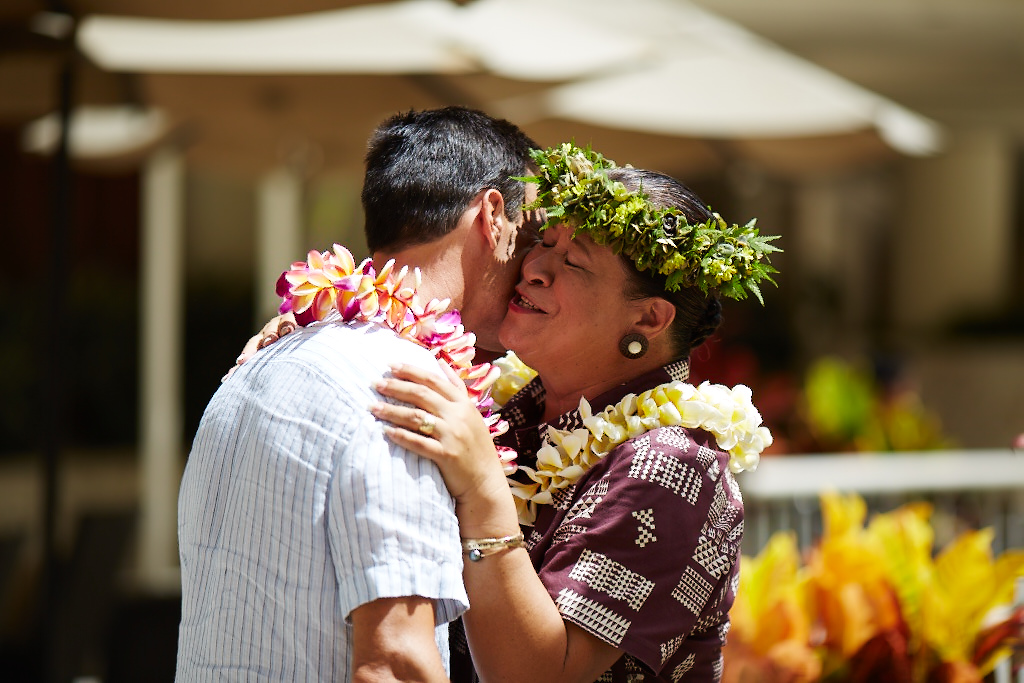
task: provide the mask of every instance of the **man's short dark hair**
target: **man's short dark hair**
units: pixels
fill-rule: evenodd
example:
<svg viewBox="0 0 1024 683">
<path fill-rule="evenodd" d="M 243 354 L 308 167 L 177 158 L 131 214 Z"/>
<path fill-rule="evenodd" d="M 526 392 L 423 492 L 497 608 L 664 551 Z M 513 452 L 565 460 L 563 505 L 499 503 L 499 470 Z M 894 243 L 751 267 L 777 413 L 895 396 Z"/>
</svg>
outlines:
<svg viewBox="0 0 1024 683">
<path fill-rule="evenodd" d="M 531 164 L 528 151 L 538 146 L 511 122 L 493 118 L 479 111 L 462 107 L 446 108 L 397 114 L 381 124 L 370 138 L 366 161 L 366 172 L 362 195 L 367 243 L 372 252 L 382 248 L 395 249 L 432 241 L 453 230 L 472 199 L 483 189 L 497 189 L 504 198 L 506 217 L 516 221 L 523 205 L 525 186 L 511 177 L 529 175 Z"/>
</svg>

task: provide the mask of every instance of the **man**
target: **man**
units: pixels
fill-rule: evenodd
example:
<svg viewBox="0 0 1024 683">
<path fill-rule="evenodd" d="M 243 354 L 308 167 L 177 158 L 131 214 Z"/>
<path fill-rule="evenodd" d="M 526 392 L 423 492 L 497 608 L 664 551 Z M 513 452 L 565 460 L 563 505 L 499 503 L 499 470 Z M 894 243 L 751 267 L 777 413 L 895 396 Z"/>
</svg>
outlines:
<svg viewBox="0 0 1024 683">
<path fill-rule="evenodd" d="M 461 579 L 461 550 L 453 505 L 435 465 L 388 443 L 366 406 L 379 397 L 370 388 L 396 361 L 438 370 L 431 353 L 378 325 L 346 325 L 337 320 L 297 330 L 244 364 L 214 395 L 199 427 L 182 482 L 178 507 L 183 596 L 177 680 L 447 680 L 447 623 L 468 607 Z M 422 297 L 450 298 L 483 349 L 498 351 L 497 331 L 518 276 L 526 230 L 521 229 L 524 186 L 510 177 L 526 175 L 532 142 L 513 125 L 461 107 L 398 115 L 381 124 L 370 140 L 363 196 L 367 238 L 378 270 L 389 258 L 423 271 Z"/>
</svg>

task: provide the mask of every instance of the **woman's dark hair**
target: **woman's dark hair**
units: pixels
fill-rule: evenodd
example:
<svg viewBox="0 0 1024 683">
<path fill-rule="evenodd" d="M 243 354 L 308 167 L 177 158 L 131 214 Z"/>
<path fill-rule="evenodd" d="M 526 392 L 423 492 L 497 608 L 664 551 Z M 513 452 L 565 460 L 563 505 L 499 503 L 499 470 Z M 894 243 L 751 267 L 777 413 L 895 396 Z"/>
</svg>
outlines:
<svg viewBox="0 0 1024 683">
<path fill-rule="evenodd" d="M 704 293 L 697 287 L 685 287 L 673 292 L 665 291 L 666 278 L 649 270 L 638 271 L 630 258 L 622 257 L 627 266 L 628 277 L 626 296 L 633 300 L 654 297 L 663 298 L 674 305 L 677 314 L 668 332 L 677 358 L 687 356 L 716 331 L 722 321 L 722 310 L 719 298 L 714 292 Z M 689 224 L 703 223 L 712 218 L 712 213 L 692 190 L 670 176 L 658 172 L 631 168 L 615 168 L 608 172 L 609 177 L 622 183 L 631 191 L 642 190 L 657 208 L 674 207 L 682 212 Z"/>
<path fill-rule="evenodd" d="M 532 163 L 528 151 L 537 145 L 512 123 L 494 118 L 477 110 L 453 106 L 439 109 L 401 113 L 386 120 L 375 130 L 369 141 L 362 198 L 367 243 L 371 251 L 386 248 L 394 249 L 433 241 L 453 230 L 472 199 L 483 189 L 497 189 L 503 195 L 506 217 L 517 220 L 524 200 L 525 184 L 512 178 L 527 175 Z"/>
</svg>

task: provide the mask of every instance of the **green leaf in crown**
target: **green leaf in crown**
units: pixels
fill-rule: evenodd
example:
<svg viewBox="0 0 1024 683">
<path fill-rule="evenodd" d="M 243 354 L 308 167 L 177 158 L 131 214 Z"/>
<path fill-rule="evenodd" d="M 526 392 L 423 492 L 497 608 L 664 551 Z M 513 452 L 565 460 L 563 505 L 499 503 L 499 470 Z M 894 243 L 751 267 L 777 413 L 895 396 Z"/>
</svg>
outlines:
<svg viewBox="0 0 1024 683">
<path fill-rule="evenodd" d="M 743 300 L 750 292 L 764 305 L 759 283 L 764 280 L 775 284 L 770 274 L 778 272 L 769 262 L 767 254 L 782 251 L 769 243 L 779 236 L 760 236 L 753 220 L 742 226 L 726 223 L 717 213 L 705 223 L 690 224 L 677 208 L 656 208 L 642 190 L 631 192 L 623 184 L 608 177 L 607 170 L 617 167 L 615 163 L 589 148 L 582 149 L 569 142 L 556 147 L 530 152 L 538 168 L 538 174 L 521 179 L 538 185 L 538 198 L 525 209 L 546 209 L 547 221 L 541 229 L 564 223 L 573 229 L 573 238 L 582 232 L 588 235 L 599 245 L 607 246 L 629 258 L 640 271 L 649 270 L 666 277 L 666 291 L 695 286 L 706 292 L 714 288 L 723 296 Z"/>
</svg>

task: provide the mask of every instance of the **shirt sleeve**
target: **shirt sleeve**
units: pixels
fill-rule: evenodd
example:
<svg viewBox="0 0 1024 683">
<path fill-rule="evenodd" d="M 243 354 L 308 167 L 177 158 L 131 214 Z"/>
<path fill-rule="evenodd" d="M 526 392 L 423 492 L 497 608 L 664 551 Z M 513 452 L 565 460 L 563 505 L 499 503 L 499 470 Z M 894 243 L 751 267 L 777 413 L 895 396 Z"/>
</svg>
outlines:
<svg viewBox="0 0 1024 683">
<path fill-rule="evenodd" d="M 733 584 L 743 525 L 742 500 L 728 467 L 728 455 L 708 446 L 706 434 L 668 426 L 648 432 L 616 448 L 582 480 L 565 515 L 559 521 L 551 545 L 541 561 L 538 573 L 565 619 L 631 655 L 658 673 L 667 665 L 693 668 L 700 661 L 716 667 L 724 633 L 716 627 L 724 622 L 734 594 Z"/>
<path fill-rule="evenodd" d="M 329 542 L 338 582 L 342 612 L 347 616 L 358 606 L 380 598 L 420 596 L 434 600 L 436 624 L 452 621 L 468 608 L 468 600 L 462 580 L 462 556 L 454 504 L 434 463 L 393 445 L 384 438 L 381 426 L 369 413 L 359 408 L 365 415 L 359 420 L 343 455 L 339 457 L 328 493 L 327 513 Z"/>
</svg>

